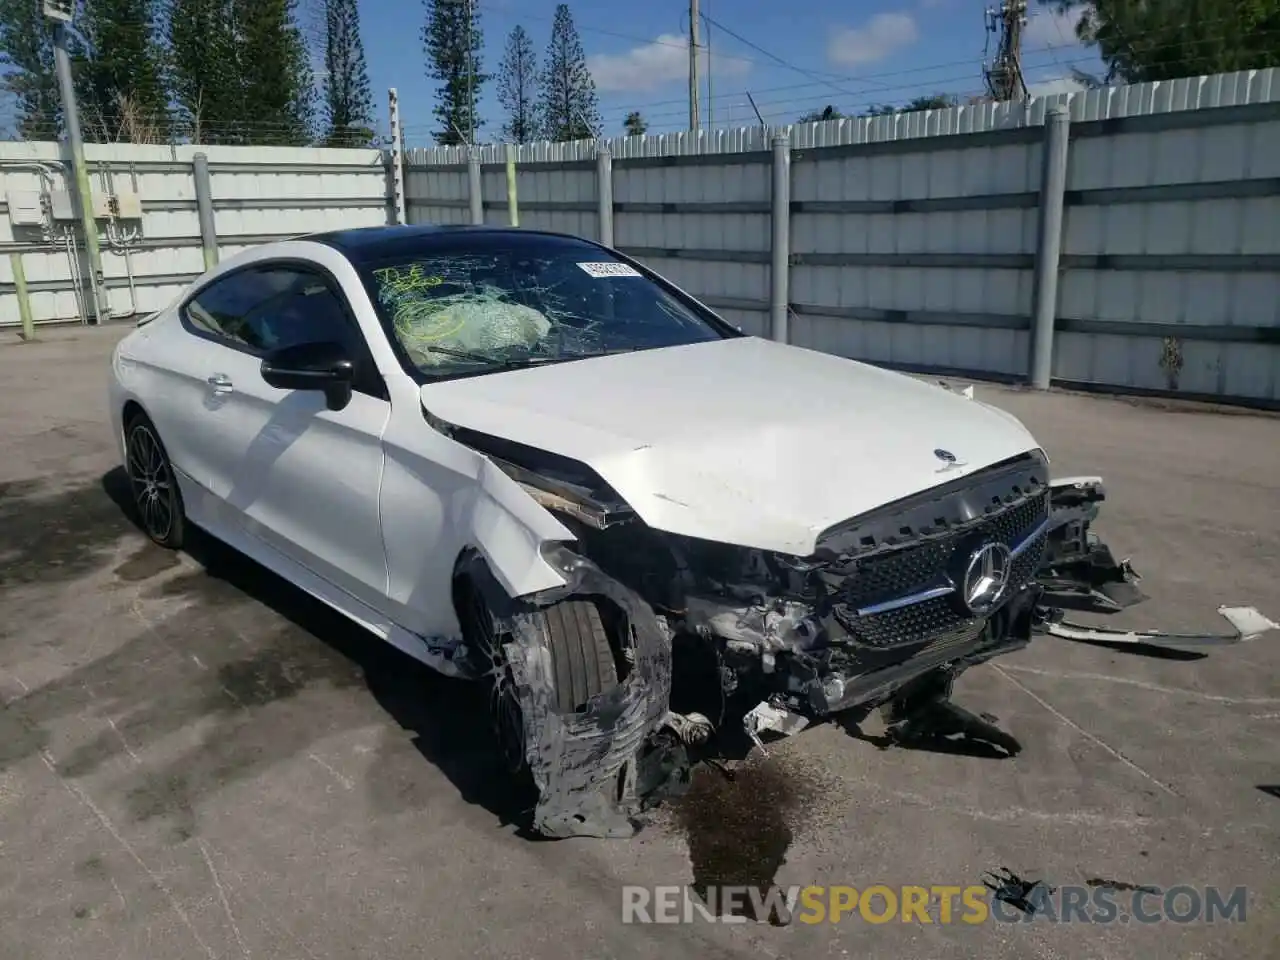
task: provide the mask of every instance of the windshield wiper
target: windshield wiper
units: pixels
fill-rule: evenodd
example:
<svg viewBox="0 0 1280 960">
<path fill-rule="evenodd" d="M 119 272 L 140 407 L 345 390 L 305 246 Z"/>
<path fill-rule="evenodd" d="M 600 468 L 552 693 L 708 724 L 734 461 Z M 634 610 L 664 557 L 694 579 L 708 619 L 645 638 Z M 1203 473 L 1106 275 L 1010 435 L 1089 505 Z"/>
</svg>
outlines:
<svg viewBox="0 0 1280 960">
<path fill-rule="evenodd" d="M 506 369 L 515 369 L 534 366 L 549 362 L 552 362 L 560 358 L 545 356 L 535 356 L 508 358 L 497 357 L 481 353 L 461 350 L 430 344 L 420 347 L 425 351 L 432 352 L 472 362 L 490 364 Z"/>
</svg>

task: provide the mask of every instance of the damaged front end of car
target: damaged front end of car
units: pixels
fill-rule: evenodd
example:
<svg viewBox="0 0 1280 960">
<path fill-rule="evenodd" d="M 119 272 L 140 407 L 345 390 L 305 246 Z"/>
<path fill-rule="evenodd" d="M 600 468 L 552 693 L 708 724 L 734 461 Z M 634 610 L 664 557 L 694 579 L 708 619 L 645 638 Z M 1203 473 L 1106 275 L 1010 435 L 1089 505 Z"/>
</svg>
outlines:
<svg viewBox="0 0 1280 960">
<path fill-rule="evenodd" d="M 528 765 L 540 794 L 533 827 L 546 836 L 620 836 L 635 832 L 635 814 L 688 780 L 687 748 L 730 723 L 742 723 L 755 742 L 766 728 L 788 733 L 814 719 L 884 707 L 894 720 L 907 723 L 948 703 L 953 679 L 969 667 L 1024 647 L 1051 616 L 1045 605 L 1046 589 L 1118 605 L 1133 601 L 1131 572 L 1089 533 L 1103 490 L 1090 480 L 1051 484 L 1046 457 L 1036 450 L 883 506 L 825 531 L 810 556 L 800 557 L 666 533 L 646 525 L 600 477 L 579 463 L 465 430 L 457 438 L 484 453 L 573 533 L 576 541 L 544 547 L 543 557 L 564 576 L 565 586 L 511 601 L 490 578 L 486 589 L 499 621 L 521 707 Z M 552 709 L 550 651 L 534 613 L 570 598 L 591 600 L 600 608 L 626 672 L 617 685 L 568 717 Z"/>
</svg>

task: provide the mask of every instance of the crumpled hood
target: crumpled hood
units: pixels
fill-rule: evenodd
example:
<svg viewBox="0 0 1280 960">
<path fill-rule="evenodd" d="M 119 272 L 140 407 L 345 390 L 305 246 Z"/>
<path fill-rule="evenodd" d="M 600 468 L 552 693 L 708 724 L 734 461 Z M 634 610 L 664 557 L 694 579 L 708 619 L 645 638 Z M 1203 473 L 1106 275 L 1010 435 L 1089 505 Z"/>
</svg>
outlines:
<svg viewBox="0 0 1280 960">
<path fill-rule="evenodd" d="M 1038 447 L 1030 433 L 1010 415 L 928 383 L 843 358 L 751 337 L 614 355 L 428 384 L 420 390 L 425 409 L 440 420 L 577 460 L 593 469 L 651 526 L 671 533 L 804 556 L 814 552 L 817 536 L 832 525 Z M 938 448 L 953 453 L 957 463 L 951 466 L 934 453 Z"/>
</svg>

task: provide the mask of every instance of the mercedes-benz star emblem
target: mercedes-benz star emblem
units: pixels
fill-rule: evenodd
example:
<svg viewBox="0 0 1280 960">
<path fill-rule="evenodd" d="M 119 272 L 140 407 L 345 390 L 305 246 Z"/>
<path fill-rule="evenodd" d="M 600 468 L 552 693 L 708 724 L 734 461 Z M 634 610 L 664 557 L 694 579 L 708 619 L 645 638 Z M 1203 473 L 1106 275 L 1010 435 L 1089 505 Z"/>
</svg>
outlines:
<svg viewBox="0 0 1280 960">
<path fill-rule="evenodd" d="M 937 448 L 933 452 L 936 457 L 945 463 L 952 464 L 956 463 L 957 459 L 953 453 L 945 449 Z"/>
<path fill-rule="evenodd" d="M 976 615 L 983 616 L 992 612 L 1000 601 L 1008 585 L 1011 569 L 1011 553 L 1008 547 L 1001 543 L 987 543 L 975 551 L 968 560 L 962 582 L 962 598 L 969 610 Z"/>
</svg>

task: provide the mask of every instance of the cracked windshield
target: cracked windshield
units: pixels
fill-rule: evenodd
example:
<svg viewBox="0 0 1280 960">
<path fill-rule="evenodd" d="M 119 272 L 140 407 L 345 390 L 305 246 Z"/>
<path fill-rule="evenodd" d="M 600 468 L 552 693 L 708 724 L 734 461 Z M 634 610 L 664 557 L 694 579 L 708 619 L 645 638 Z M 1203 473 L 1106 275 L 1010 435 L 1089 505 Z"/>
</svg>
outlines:
<svg viewBox="0 0 1280 960">
<path fill-rule="evenodd" d="M 595 247 L 551 241 L 533 244 L 523 238 L 507 246 L 494 246 L 413 257 L 377 265 L 370 271 L 376 304 L 413 365 L 426 377 L 456 376 L 713 340 L 724 336 L 702 308 L 672 294 L 628 264 Z"/>
</svg>

